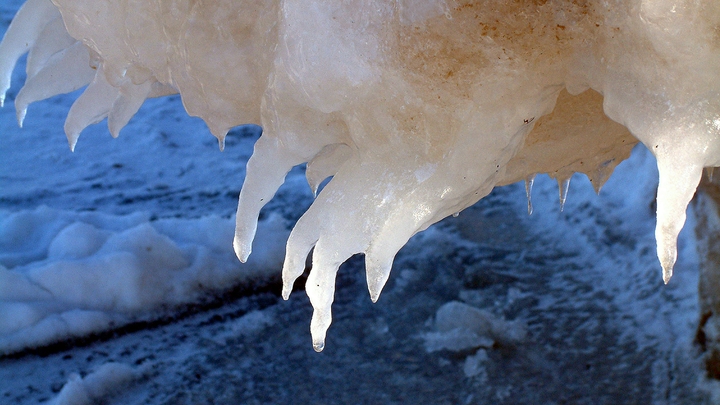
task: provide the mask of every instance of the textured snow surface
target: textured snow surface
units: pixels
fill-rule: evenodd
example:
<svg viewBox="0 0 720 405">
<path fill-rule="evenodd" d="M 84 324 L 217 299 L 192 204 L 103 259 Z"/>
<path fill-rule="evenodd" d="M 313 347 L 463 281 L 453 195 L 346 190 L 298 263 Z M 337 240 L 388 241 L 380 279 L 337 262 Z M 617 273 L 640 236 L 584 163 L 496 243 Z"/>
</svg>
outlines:
<svg viewBox="0 0 720 405">
<path fill-rule="evenodd" d="M 375 302 L 388 279 L 395 255 L 416 232 L 477 202 L 497 185 L 547 172 L 557 178 L 564 205 L 572 170 L 587 173 L 598 190 L 618 162 L 627 156 L 630 144 L 622 131 L 599 131 L 611 141 L 606 145 L 591 143 L 594 131 L 577 131 L 583 127 L 557 108 L 565 105 L 592 106 L 593 101 L 568 100 L 562 91 L 577 95 L 587 90 L 602 95 L 602 111 L 653 151 L 660 174 L 657 195 L 656 251 L 668 283 L 677 257 L 677 237 L 685 222 L 687 205 L 697 186 L 704 166 L 720 166 L 720 55 L 717 35 L 720 7 L 717 1 L 680 2 L 643 0 L 581 3 L 562 0 L 543 2 L 431 2 L 399 1 L 346 2 L 224 1 L 209 4 L 170 0 L 149 3 L 124 1 L 29 0 L 19 12 L 0 45 L 0 92 L 5 94 L 16 59 L 29 50 L 26 84 L 15 97 L 18 120 L 22 124 L 29 103 L 88 85 L 68 112 L 64 130 L 72 149 L 84 127 L 107 118 L 110 131 L 115 137 L 147 98 L 179 92 L 188 113 L 202 118 L 224 148 L 226 134 L 235 124 L 261 123 L 265 132 L 256 144 L 238 202 L 234 248 L 242 262 L 250 255 L 260 209 L 269 202 L 293 166 L 308 162 L 308 180 L 313 189 L 327 176 L 333 177 L 290 233 L 283 268 L 283 296 L 287 298 L 311 251 L 313 264 L 306 291 L 315 310 L 311 323 L 314 348 L 321 351 L 330 322 L 337 267 L 356 253 L 365 253 L 368 290 Z M 580 166 L 576 168 L 543 152 L 551 145 Z M 589 108 L 586 126 L 610 126 Z M 513 157 L 526 159 L 515 173 Z M 584 160 L 605 153 L 608 160 Z M 543 123 L 548 131 L 532 132 Z"/>
<path fill-rule="evenodd" d="M 232 286 L 266 280 L 281 267 L 282 259 L 282 242 L 288 237 L 284 222 L 278 215 L 271 216 L 261 228 L 262 250 L 243 266 L 233 259 L 226 241 L 232 236 L 232 221 L 215 216 L 196 219 L 162 219 L 149 222 L 149 214 L 139 213 L 123 216 L 116 216 L 91 212 L 79 213 L 55 210 L 42 206 L 35 209 L 12 213 L 0 212 L 0 353 L 4 354 L 117 328 L 134 321 L 146 321 L 165 316 L 180 305 L 198 302 L 205 296 Z"/>
</svg>

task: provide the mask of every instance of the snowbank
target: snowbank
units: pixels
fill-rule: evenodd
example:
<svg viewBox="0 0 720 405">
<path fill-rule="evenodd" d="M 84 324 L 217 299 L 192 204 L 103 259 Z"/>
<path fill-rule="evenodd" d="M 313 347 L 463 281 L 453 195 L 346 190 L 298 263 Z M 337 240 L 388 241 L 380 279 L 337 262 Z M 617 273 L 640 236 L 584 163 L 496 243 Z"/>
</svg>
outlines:
<svg viewBox="0 0 720 405">
<path fill-rule="evenodd" d="M 0 212 L 0 353 L 6 354 L 30 347 L 48 344 L 63 339 L 95 333 L 123 325 L 134 320 L 161 316 L 163 309 L 196 301 L 206 295 L 251 280 L 266 279 L 278 273 L 282 265 L 283 243 L 288 233 L 280 216 L 270 216 L 261 227 L 262 242 L 257 244 L 256 255 L 245 264 L 238 263 L 228 246 L 233 234 L 233 221 L 215 216 L 193 219 L 166 219 L 151 221 L 146 213 L 118 216 L 94 212 L 77 213 L 40 207 L 36 209 L 12 213 Z"/>
</svg>

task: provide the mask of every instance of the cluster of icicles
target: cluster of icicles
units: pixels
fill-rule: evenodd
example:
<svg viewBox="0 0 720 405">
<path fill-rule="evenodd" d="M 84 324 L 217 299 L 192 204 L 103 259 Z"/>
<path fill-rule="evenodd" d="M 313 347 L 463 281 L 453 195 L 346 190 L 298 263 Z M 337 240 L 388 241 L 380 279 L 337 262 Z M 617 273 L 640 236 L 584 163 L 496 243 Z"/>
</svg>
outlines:
<svg viewBox="0 0 720 405">
<path fill-rule="evenodd" d="M 313 191 L 332 177 L 290 233 L 283 270 L 283 296 L 287 298 L 312 249 L 312 267 L 305 289 L 315 310 L 310 324 L 314 349 L 322 351 L 331 316 L 335 276 L 339 266 L 353 254 L 364 253 L 371 299 L 376 301 L 390 273 L 394 256 L 412 235 L 478 201 L 496 186 L 525 179 L 530 186 L 535 173 L 547 173 L 557 178 L 563 192 L 572 173 L 584 172 L 598 189 L 639 140 L 656 155 L 660 176 L 657 198 L 657 250 L 666 283 L 670 279 L 676 256 L 676 240 L 704 167 L 720 166 L 720 2 L 713 0 L 681 1 L 653 0 L 576 1 L 434 0 L 291 1 L 277 0 L 154 0 L 28 0 L 14 19 L 0 47 L 0 102 L 4 100 L 16 60 L 28 51 L 26 83 L 14 99 L 21 125 L 29 103 L 87 86 L 68 113 L 65 131 L 72 149 L 84 127 L 107 118 L 111 134 L 115 137 L 147 98 L 179 92 L 188 113 L 203 118 L 222 146 L 226 132 L 237 124 L 260 123 L 265 131 L 256 145 L 239 198 L 234 249 L 242 262 L 250 255 L 259 211 L 273 196 L 291 167 L 307 162 L 307 179 Z"/>
</svg>

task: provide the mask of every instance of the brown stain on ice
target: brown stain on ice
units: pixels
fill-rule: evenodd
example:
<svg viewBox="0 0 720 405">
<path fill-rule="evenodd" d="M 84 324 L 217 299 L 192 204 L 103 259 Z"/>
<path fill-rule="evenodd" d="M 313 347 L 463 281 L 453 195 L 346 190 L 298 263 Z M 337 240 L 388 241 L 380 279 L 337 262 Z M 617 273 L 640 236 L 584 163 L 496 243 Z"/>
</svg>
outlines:
<svg viewBox="0 0 720 405">
<path fill-rule="evenodd" d="M 473 86 L 497 74 L 497 70 L 530 68 L 534 70 L 547 69 L 553 65 L 561 64 L 568 55 L 573 45 L 587 37 L 590 31 L 597 28 L 593 10 L 583 1 L 508 1 L 496 0 L 492 1 L 469 1 L 459 2 L 446 13 L 412 25 L 397 24 L 393 48 L 395 60 L 391 63 L 398 63 L 421 86 L 438 86 L 455 96 L 467 98 Z"/>
<path fill-rule="evenodd" d="M 551 113 L 538 119 L 533 130 L 529 134 L 520 150 L 508 163 L 505 177 L 497 185 L 503 185 L 524 180 L 528 173 L 546 173 L 555 178 L 567 178 L 576 172 L 586 173 L 597 190 L 607 179 L 616 165 L 627 158 L 637 141 L 625 127 L 609 119 L 603 112 L 603 97 L 594 90 L 588 90 L 574 97 L 563 89 L 558 96 L 555 108 Z"/>
</svg>

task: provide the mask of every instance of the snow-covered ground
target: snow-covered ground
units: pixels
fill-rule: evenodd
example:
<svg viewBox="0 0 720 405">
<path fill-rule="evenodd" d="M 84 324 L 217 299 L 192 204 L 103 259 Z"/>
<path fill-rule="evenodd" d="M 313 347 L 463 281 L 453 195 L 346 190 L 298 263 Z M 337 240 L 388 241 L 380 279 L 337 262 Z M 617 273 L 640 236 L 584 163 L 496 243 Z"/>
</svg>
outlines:
<svg viewBox="0 0 720 405">
<path fill-rule="evenodd" d="M 61 96 L 31 105 L 23 129 L 17 127 L 12 102 L 24 78 L 22 63 L 16 70 L 5 107 L 0 116 L 0 403 L 111 404 L 359 403 L 616 404 L 628 403 L 693 404 L 709 402 L 698 349 L 693 342 L 698 315 L 697 270 L 691 215 L 681 236 L 679 258 L 671 283 L 663 286 L 653 235 L 656 173 L 652 156 L 640 147 L 616 172 L 597 197 L 584 175 L 573 178 L 564 212 L 560 212 L 555 181 L 540 175 L 532 191 L 534 214 L 527 216 L 524 185 L 517 184 L 498 189 L 478 204 L 414 237 L 397 257 L 390 280 L 377 304 L 371 304 L 365 285 L 362 257 L 353 258 L 340 269 L 333 321 L 323 353 L 313 352 L 309 337 L 310 304 L 302 291 L 296 291 L 286 303 L 279 296 L 279 274 L 287 231 L 313 200 L 301 167 L 293 170 L 275 199 L 265 209 L 251 261 L 240 265 L 231 249 L 234 210 L 246 163 L 260 130 L 254 126 L 232 130 L 222 153 L 202 121 L 187 116 L 177 95 L 148 101 L 116 140 L 110 137 L 104 122 L 83 131 L 74 153 L 70 152 L 61 127 L 74 95 Z M 21 0 L 0 3 L 0 29 L 3 33 Z"/>
</svg>

